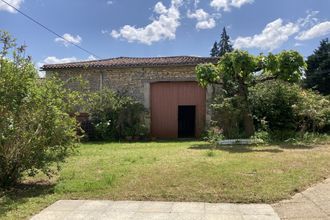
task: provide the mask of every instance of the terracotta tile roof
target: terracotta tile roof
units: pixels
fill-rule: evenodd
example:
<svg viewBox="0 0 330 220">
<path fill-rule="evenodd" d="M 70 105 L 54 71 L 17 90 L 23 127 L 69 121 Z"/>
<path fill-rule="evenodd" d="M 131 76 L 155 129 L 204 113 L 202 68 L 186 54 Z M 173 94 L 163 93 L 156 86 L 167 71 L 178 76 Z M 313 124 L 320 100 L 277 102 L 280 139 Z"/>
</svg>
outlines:
<svg viewBox="0 0 330 220">
<path fill-rule="evenodd" d="M 67 63 L 57 64 L 47 64 L 42 67 L 43 70 L 61 69 L 76 68 L 102 68 L 111 67 L 115 68 L 132 67 L 150 67 L 173 66 L 194 66 L 203 63 L 216 63 L 218 60 L 218 58 L 204 57 L 182 56 L 173 56 L 171 57 L 149 57 L 145 58 L 123 57 L 113 58 L 109 59 L 88 61 Z"/>
</svg>

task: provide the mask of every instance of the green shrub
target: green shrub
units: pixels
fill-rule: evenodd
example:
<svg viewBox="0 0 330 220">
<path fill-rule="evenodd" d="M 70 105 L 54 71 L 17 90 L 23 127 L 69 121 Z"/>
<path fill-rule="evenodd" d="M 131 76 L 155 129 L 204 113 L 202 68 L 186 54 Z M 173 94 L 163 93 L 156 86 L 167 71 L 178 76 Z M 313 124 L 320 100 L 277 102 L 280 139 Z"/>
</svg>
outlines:
<svg viewBox="0 0 330 220">
<path fill-rule="evenodd" d="M 209 142 L 214 144 L 221 140 L 222 140 L 226 137 L 224 137 L 222 129 L 218 128 L 220 127 L 215 126 L 211 126 L 206 132 L 205 137 L 204 139 Z"/>
<path fill-rule="evenodd" d="M 55 172 L 53 168 L 55 163 L 59 166 L 73 149 L 75 143 L 78 139 L 76 132 L 78 127 L 75 119 L 68 114 L 73 108 L 72 104 L 78 100 L 75 94 L 64 88 L 63 82 L 55 79 L 48 79 L 42 80 L 38 79 L 37 71 L 29 58 L 23 58 L 25 47 L 16 47 L 15 42 L 10 38 L 9 34 L 0 31 L 0 41 L 3 45 L 0 55 L 0 187 L 8 187 L 18 182 L 22 177 L 24 173 L 34 176 L 40 171 L 49 176 Z M 6 57 L 9 53 L 10 57 Z"/>
<path fill-rule="evenodd" d="M 297 138 L 299 135 L 300 134 L 296 131 L 292 130 L 275 130 L 273 131 L 269 131 L 268 134 L 268 142 L 294 142 Z"/>
<path fill-rule="evenodd" d="M 293 143 L 299 144 L 300 143 L 306 144 L 313 143 L 323 143 L 321 142 L 329 143 L 330 139 L 329 135 L 324 133 L 304 132 L 284 131 L 272 131 L 274 132 L 269 132 L 269 138 L 267 142 L 270 143 L 278 142 Z"/>
<path fill-rule="evenodd" d="M 212 118 L 214 122 L 214 126 L 220 129 L 223 136 L 227 138 L 237 138 L 245 136 L 244 131 L 244 127 L 242 124 L 243 118 L 241 113 L 240 106 L 241 101 L 239 96 L 226 97 L 221 93 L 216 96 L 213 100 L 211 107 L 213 113 Z"/>
<path fill-rule="evenodd" d="M 115 140 L 122 139 L 128 137 L 145 136 L 147 130 L 144 122 L 145 116 L 146 111 L 143 105 L 136 101 L 132 98 L 123 94 L 116 93 L 107 89 L 105 89 L 95 94 L 89 111 L 90 115 L 90 120 L 92 128 L 87 134 L 90 140 Z"/>
<path fill-rule="evenodd" d="M 271 138 L 269 132 L 265 131 L 259 131 L 255 132 L 255 133 L 253 137 L 251 137 L 251 139 L 260 140 L 261 140 L 266 143 L 271 141 Z"/>
<path fill-rule="evenodd" d="M 299 131 L 306 132 L 304 131 L 315 132 L 321 132 L 321 131 L 325 132 L 329 131 L 330 125 L 330 101 L 323 96 L 317 93 L 310 90 L 301 90 L 299 94 L 300 96 L 299 102 L 292 106 L 293 110 L 295 114 L 295 119 L 298 123 Z"/>
<path fill-rule="evenodd" d="M 302 132 L 319 132 L 326 131 L 330 124 L 330 102 L 324 97 L 312 91 L 303 89 L 298 85 L 286 83 L 282 81 L 269 81 L 258 84 L 250 89 L 250 96 L 249 98 L 254 116 L 256 126 L 258 130 L 265 130 L 272 133 L 280 139 L 284 139 L 288 136 L 297 131 Z"/>
</svg>

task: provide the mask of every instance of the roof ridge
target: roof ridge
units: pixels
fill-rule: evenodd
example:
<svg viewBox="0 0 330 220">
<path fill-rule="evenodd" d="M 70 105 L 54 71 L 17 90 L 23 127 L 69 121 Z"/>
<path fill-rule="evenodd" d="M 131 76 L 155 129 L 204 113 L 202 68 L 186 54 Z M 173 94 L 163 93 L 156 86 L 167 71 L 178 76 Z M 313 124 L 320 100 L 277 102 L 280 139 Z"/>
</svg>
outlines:
<svg viewBox="0 0 330 220">
<path fill-rule="evenodd" d="M 103 67 L 130 67 L 151 66 L 155 66 L 178 65 L 196 65 L 202 63 L 211 62 L 215 63 L 218 58 L 210 57 L 186 56 L 175 56 L 153 57 L 117 57 L 105 59 L 95 60 L 80 61 L 67 63 L 51 64 L 45 64 L 41 69 L 50 69 L 71 68 L 92 67 L 96 68 Z"/>
<path fill-rule="evenodd" d="M 151 57 L 153 56 L 147 57 L 149 56 L 145 57 L 141 57 L 135 56 L 137 57 L 131 56 L 122 56 L 110 58 L 107 59 L 118 59 L 122 58 L 133 59 L 150 59 L 167 58 L 179 58 L 183 57 L 192 58 L 211 58 L 212 60 L 212 57 L 195 56 L 189 55 L 178 55 L 174 56 L 159 56 Z M 107 60 L 106 58 L 105 60 Z"/>
</svg>

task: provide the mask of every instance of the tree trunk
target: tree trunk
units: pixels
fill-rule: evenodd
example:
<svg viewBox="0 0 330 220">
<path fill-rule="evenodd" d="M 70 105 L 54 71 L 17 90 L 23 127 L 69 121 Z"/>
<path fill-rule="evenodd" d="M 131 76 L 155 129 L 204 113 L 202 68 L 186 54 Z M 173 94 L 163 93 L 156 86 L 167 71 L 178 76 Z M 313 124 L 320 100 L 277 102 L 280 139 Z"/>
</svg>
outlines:
<svg viewBox="0 0 330 220">
<path fill-rule="evenodd" d="M 255 132 L 255 130 L 252 114 L 250 112 L 246 111 L 245 112 L 244 110 L 243 115 L 244 131 L 246 136 L 249 137 L 253 136 Z"/>
<path fill-rule="evenodd" d="M 239 82 L 239 95 L 242 99 L 242 109 L 241 107 L 242 113 L 244 129 L 244 132 L 246 137 L 250 137 L 254 135 L 255 131 L 255 129 L 252 114 L 248 101 L 248 89 L 246 85 L 242 79 L 240 79 Z"/>
</svg>

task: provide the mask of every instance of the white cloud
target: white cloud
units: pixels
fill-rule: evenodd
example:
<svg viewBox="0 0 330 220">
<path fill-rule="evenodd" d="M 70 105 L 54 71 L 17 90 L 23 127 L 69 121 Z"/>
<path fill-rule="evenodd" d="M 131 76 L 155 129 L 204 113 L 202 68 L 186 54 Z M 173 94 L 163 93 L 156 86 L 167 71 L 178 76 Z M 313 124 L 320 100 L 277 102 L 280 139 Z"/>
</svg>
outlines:
<svg viewBox="0 0 330 220">
<path fill-rule="evenodd" d="M 196 27 L 196 29 L 211 29 L 215 27 L 216 26 L 216 22 L 215 22 L 214 18 L 210 18 L 210 19 L 203 21 L 201 21 L 197 22 Z"/>
<path fill-rule="evenodd" d="M 152 22 L 144 27 L 139 28 L 134 26 L 128 25 L 123 26 L 120 30 L 112 30 L 111 35 L 114 38 L 119 38 L 127 40 L 129 42 L 139 42 L 144 44 L 151 45 L 152 43 L 167 39 L 170 40 L 175 39 L 176 35 L 176 31 L 180 24 L 180 13 L 179 8 L 184 0 L 171 0 L 171 5 L 168 9 L 159 1 L 155 6 L 154 11 L 159 14 L 158 18 L 152 20 Z"/>
<path fill-rule="evenodd" d="M 90 55 L 86 60 L 88 61 L 97 60 L 93 55 Z"/>
<path fill-rule="evenodd" d="M 310 27 L 316 25 L 318 22 L 318 18 L 316 18 L 316 15 L 318 15 L 319 11 L 312 11 L 308 10 L 307 12 L 306 10 L 307 16 L 304 18 L 302 18 L 298 19 L 297 23 L 302 27 Z"/>
<path fill-rule="evenodd" d="M 104 34 L 108 34 L 109 33 L 108 30 L 101 30 L 101 33 Z"/>
<path fill-rule="evenodd" d="M 290 36 L 298 32 L 300 28 L 298 24 L 290 22 L 286 24 L 284 24 L 282 19 L 280 18 L 276 20 L 266 25 L 266 26 L 262 32 L 251 37 L 239 37 L 234 40 L 234 47 L 239 49 L 240 48 L 258 48 L 262 50 L 266 50 L 271 51 L 279 47 L 288 40 Z"/>
<path fill-rule="evenodd" d="M 70 34 L 66 33 L 62 36 L 65 39 L 59 38 L 61 37 L 55 38 L 55 42 L 57 42 L 61 43 L 65 46 L 67 47 L 71 45 L 71 43 L 76 44 L 80 44 L 82 42 L 82 38 L 78 35 L 76 37 Z"/>
<path fill-rule="evenodd" d="M 112 5 L 114 2 L 110 0 L 109 0 L 105 3 L 107 3 L 107 5 Z"/>
<path fill-rule="evenodd" d="M 212 7 L 216 9 L 216 10 L 220 10 L 223 9 L 225 11 L 229 11 L 230 9 L 229 1 L 227 0 L 212 0 L 210 4 L 211 6 Z"/>
<path fill-rule="evenodd" d="M 235 7 L 239 8 L 245 4 L 250 4 L 254 2 L 254 0 L 232 0 L 231 3 L 232 6 Z"/>
<path fill-rule="evenodd" d="M 154 10 L 157 14 L 163 14 L 167 13 L 167 9 L 163 4 L 162 2 L 159 2 L 155 5 Z"/>
<path fill-rule="evenodd" d="M 54 64 L 65 63 L 76 62 L 80 60 L 75 57 L 62 58 L 58 58 L 54 56 L 49 56 L 42 61 L 37 63 L 37 66 L 39 70 L 43 65 L 48 64 Z M 45 72 L 41 71 L 39 71 L 39 76 L 41 77 L 45 77 Z"/>
<path fill-rule="evenodd" d="M 16 13 L 16 10 L 4 3 L 5 2 L 0 1 L 0 12 L 1 10 L 3 11 L 7 11 L 11 13 Z M 16 8 L 19 9 L 21 4 L 23 3 L 23 0 L 6 0 L 7 2 Z"/>
<path fill-rule="evenodd" d="M 65 63 L 76 62 L 79 60 L 75 57 L 62 58 L 58 58 L 54 56 L 50 56 L 48 57 L 43 60 L 43 64 L 54 64 Z"/>
<path fill-rule="evenodd" d="M 215 27 L 216 25 L 215 19 L 212 17 L 206 12 L 202 9 L 199 9 L 192 13 L 189 11 L 188 10 L 187 17 L 189 18 L 196 19 L 197 21 L 196 25 L 196 29 L 200 30 L 201 29 L 211 29 Z"/>
<path fill-rule="evenodd" d="M 234 7 L 239 8 L 245 4 L 250 4 L 254 2 L 254 0 L 212 0 L 210 4 L 211 6 L 217 10 L 219 10 L 230 11 L 231 7 Z"/>
<path fill-rule="evenodd" d="M 326 21 L 315 25 L 311 28 L 307 30 L 302 32 L 297 36 L 296 37 L 297 40 L 302 40 L 300 41 L 308 40 L 323 36 L 328 35 L 330 35 L 330 21 Z"/>
<path fill-rule="evenodd" d="M 79 59 L 75 57 L 59 58 L 58 58 L 54 56 L 50 56 L 44 59 L 43 62 L 40 62 L 44 65 L 45 64 L 55 64 L 66 63 L 82 61 L 96 60 L 96 58 L 92 55 L 91 55 L 86 59 Z"/>
<path fill-rule="evenodd" d="M 75 57 L 60 58 L 54 57 L 56 56 L 51 56 L 47 57 L 43 60 L 42 61 L 37 63 L 37 66 L 39 70 L 43 65 L 48 64 L 54 64 L 67 63 L 83 61 L 87 61 L 96 60 L 96 58 L 92 55 L 91 55 L 86 59 L 79 59 Z M 39 76 L 41 77 L 45 77 L 45 73 L 41 71 L 39 71 Z"/>
</svg>

